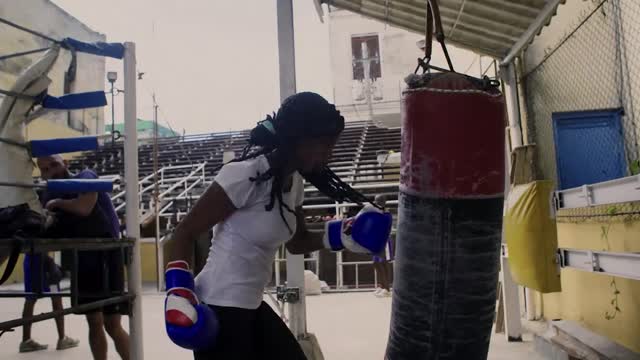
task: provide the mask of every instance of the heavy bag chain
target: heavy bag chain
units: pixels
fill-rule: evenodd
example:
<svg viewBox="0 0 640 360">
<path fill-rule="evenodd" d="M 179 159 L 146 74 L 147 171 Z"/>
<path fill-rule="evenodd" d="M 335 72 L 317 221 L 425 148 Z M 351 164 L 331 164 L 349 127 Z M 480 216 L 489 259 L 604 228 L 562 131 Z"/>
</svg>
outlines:
<svg viewBox="0 0 640 360">
<path fill-rule="evenodd" d="M 421 68 L 424 74 L 426 73 L 432 68 L 439 70 L 447 70 L 437 68 L 430 65 L 432 54 L 432 42 L 434 34 L 434 25 L 435 27 L 435 38 L 440 43 L 447 62 L 448 63 L 449 71 L 455 72 L 452 62 L 445 43 L 445 37 L 443 29 L 437 0 L 427 0 L 425 34 L 425 54 L 424 58 L 418 60 L 418 64 L 414 72 L 416 75 Z"/>
<path fill-rule="evenodd" d="M 425 36 L 425 57 L 418 59 L 418 64 L 413 74 L 409 75 L 405 80 L 409 88 L 417 88 L 425 86 L 432 79 L 431 70 L 435 70 L 444 73 L 453 73 L 457 74 L 454 69 L 450 56 L 445 43 L 445 37 L 443 29 L 437 0 L 427 0 L 426 13 Z M 487 76 L 479 78 L 464 74 L 460 74 L 466 78 L 469 81 L 474 84 L 477 89 L 492 91 L 500 87 L 500 82 Z M 448 65 L 449 69 L 441 68 L 430 64 L 433 48 L 432 42 L 434 35 L 436 40 L 440 43 Z M 422 74 L 418 75 L 419 69 L 422 69 Z"/>
</svg>

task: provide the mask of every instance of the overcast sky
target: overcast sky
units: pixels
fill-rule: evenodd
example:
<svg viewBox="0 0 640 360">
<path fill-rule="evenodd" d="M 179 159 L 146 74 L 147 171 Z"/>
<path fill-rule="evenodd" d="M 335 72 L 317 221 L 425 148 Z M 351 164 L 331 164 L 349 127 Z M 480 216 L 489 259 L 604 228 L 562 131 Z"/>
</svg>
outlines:
<svg viewBox="0 0 640 360">
<path fill-rule="evenodd" d="M 203 0 L 112 0 L 106 1 L 52 0 L 58 5 L 93 29 L 106 35 L 108 41 L 131 41 L 136 42 L 138 69 L 146 73 L 138 84 L 138 114 L 140 118 L 151 119 L 153 110 L 151 95 L 155 91 L 160 108 L 159 117 L 161 124 L 168 122 L 177 132 L 198 133 L 249 128 L 279 105 L 278 57 L 276 23 L 276 0 L 241 0 L 225 1 Z M 298 90 L 312 90 L 328 97 L 332 95 L 330 75 L 328 27 L 320 22 L 311 0 L 294 0 L 294 24 L 296 35 L 296 58 Z M 107 60 L 107 71 L 117 71 L 122 80 L 122 65 L 120 61 Z M 121 122 L 122 95 L 116 98 L 116 122 Z M 105 108 L 105 119 L 110 122 L 111 116 L 110 108 Z"/>
</svg>

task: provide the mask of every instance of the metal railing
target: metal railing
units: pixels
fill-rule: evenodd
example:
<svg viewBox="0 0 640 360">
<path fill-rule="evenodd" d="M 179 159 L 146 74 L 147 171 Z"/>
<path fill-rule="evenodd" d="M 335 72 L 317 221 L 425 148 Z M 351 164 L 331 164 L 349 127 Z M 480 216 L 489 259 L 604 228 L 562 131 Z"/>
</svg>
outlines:
<svg viewBox="0 0 640 360">
<path fill-rule="evenodd" d="M 197 164 L 179 165 L 166 166 L 146 176 L 142 179 L 138 181 L 139 223 L 143 224 L 153 216 L 155 217 L 156 224 L 159 224 L 160 212 L 164 212 L 173 205 L 176 199 L 186 198 L 199 186 L 204 186 L 208 183 L 206 179 L 206 162 Z M 163 271 L 162 267 L 163 251 L 163 242 L 167 236 L 161 236 L 158 225 L 156 225 L 157 253 L 156 261 L 157 267 L 157 284 L 158 290 L 162 290 L 161 275 Z M 145 201 L 145 195 L 152 195 L 156 188 L 155 179 L 158 179 L 158 187 L 164 190 L 158 194 L 157 200 L 154 196 L 149 196 L 149 200 Z M 112 203 L 125 196 L 126 191 L 122 191 L 111 197 Z M 182 174 L 171 174 L 172 171 L 190 169 L 190 173 L 184 177 Z M 185 187 L 176 198 L 169 198 L 170 194 L 181 187 Z M 116 206 L 115 210 L 118 211 L 122 209 L 127 205 L 124 201 Z M 162 207 L 162 211 L 155 211 L 155 201 L 158 201 L 158 208 Z M 171 230 L 168 222 L 167 233 Z"/>
<path fill-rule="evenodd" d="M 282 285 L 281 280 L 281 276 L 280 272 L 282 263 L 286 263 L 286 256 L 282 258 L 281 254 L 286 254 L 286 249 L 284 245 L 277 251 L 274 261 L 274 286 L 276 287 Z M 319 252 L 317 251 L 310 254 L 308 254 L 312 257 L 304 257 L 305 270 L 308 263 L 312 264 L 314 273 L 318 274 L 320 269 Z"/>
<path fill-rule="evenodd" d="M 156 175 L 159 177 L 159 185 L 162 187 L 169 185 L 169 188 L 161 193 L 158 198 L 164 199 L 167 195 L 180 186 L 184 185 L 187 192 L 195 187 L 194 183 L 188 184 L 191 181 L 197 184 L 206 182 L 206 175 L 205 171 L 206 161 L 205 163 L 173 166 L 167 166 L 160 169 L 156 172 L 149 174 L 138 182 L 140 207 L 141 208 L 151 209 L 152 205 L 151 201 L 146 202 L 147 207 L 145 208 L 144 195 L 153 193 L 155 185 L 153 180 Z M 167 172 L 183 169 L 194 169 L 185 177 L 168 177 Z M 125 195 L 125 191 L 120 192 L 111 198 L 112 202 L 121 198 Z M 116 207 L 116 211 L 123 209 L 127 202 L 122 202 Z"/>
<path fill-rule="evenodd" d="M 373 266 L 374 262 L 373 260 L 369 261 L 349 261 L 347 262 L 342 260 L 342 253 L 338 253 L 336 264 L 336 290 L 345 291 L 351 291 L 370 290 L 370 287 L 364 288 L 360 288 L 359 273 L 359 266 L 364 265 L 369 265 Z M 353 288 L 344 285 L 344 266 L 355 266 L 355 283 Z M 372 268 L 374 276 L 373 288 L 377 287 L 378 281 L 377 272 Z M 394 264 L 394 260 L 390 259 L 389 262 L 390 264 Z M 387 258 L 389 258 L 388 250 L 387 252 Z"/>
<path fill-rule="evenodd" d="M 12 291 L 0 291 L 0 298 L 22 298 L 26 296 L 51 297 L 70 297 L 71 307 L 31 316 L 7 321 L 0 321 L 0 335 L 17 327 L 74 313 L 93 310 L 110 304 L 125 303 L 129 306 L 136 296 L 123 288 L 115 291 L 105 288 L 97 290 L 97 294 L 105 298 L 84 304 L 78 304 L 78 297 L 81 296 L 78 286 L 79 266 L 79 252 L 89 250 L 119 250 L 125 267 L 130 268 L 131 262 L 126 257 L 125 249 L 130 249 L 134 247 L 136 239 L 132 238 L 117 239 L 111 238 L 11 238 L 7 239 L 0 239 L 0 251 L 15 251 L 14 246 L 19 246 L 19 252 L 27 254 L 44 253 L 56 251 L 70 251 L 72 255 L 70 287 L 69 291 L 49 291 L 43 292 L 42 289 L 37 289 L 32 292 Z M 31 262 L 31 271 L 44 273 L 43 262 L 40 263 L 40 269 L 35 269 L 36 264 Z"/>
<path fill-rule="evenodd" d="M 337 268 L 336 275 L 336 289 L 343 290 L 352 290 L 352 288 L 347 288 L 344 284 L 344 266 L 355 266 L 355 290 L 360 290 L 359 281 L 359 265 L 373 265 L 373 261 L 352 261 L 346 262 L 341 260 L 342 256 L 340 258 L 336 263 Z M 377 282 L 377 275 L 374 270 L 374 289 Z"/>
<path fill-rule="evenodd" d="M 176 200 L 187 199 L 193 199 L 197 197 L 191 195 L 191 191 L 198 185 L 204 186 L 207 185 L 205 167 L 207 163 L 202 163 L 195 168 L 191 173 L 172 186 L 170 187 L 159 195 L 159 203 L 163 205 L 163 199 L 166 203 L 156 215 L 160 216 L 173 206 Z M 166 196 L 176 189 L 183 184 L 185 189 L 176 196 L 170 199 Z"/>
</svg>

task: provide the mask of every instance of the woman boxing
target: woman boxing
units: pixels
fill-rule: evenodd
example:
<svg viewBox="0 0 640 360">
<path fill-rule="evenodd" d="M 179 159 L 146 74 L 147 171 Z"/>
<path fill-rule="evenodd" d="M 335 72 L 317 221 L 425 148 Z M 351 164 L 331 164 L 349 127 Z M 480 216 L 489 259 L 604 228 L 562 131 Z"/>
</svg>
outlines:
<svg viewBox="0 0 640 360">
<path fill-rule="evenodd" d="M 249 143 L 240 157 L 223 166 L 211 185 L 176 229 L 171 242 L 170 261 L 165 275 L 167 291 L 165 314 L 168 335 L 177 345 L 194 350 L 195 359 L 306 359 L 297 340 L 282 321 L 267 304 L 262 301 L 264 288 L 271 277 L 273 260 L 277 250 L 284 242 L 291 253 L 302 254 L 326 248 L 336 251 L 344 249 L 366 253 L 378 253 L 383 250 L 391 227 L 390 216 L 368 204 L 356 218 L 327 222 L 325 234 L 307 232 L 301 207 L 303 199 L 303 178 L 314 185 L 323 193 L 336 201 L 367 202 L 367 198 L 343 182 L 326 166 L 333 148 L 344 127 L 344 119 L 336 109 L 322 97 L 313 93 L 300 93 L 287 98 L 274 116 L 269 116 L 251 131 Z M 213 227 L 213 235 L 207 263 L 194 281 L 188 263 L 194 238 Z"/>
</svg>

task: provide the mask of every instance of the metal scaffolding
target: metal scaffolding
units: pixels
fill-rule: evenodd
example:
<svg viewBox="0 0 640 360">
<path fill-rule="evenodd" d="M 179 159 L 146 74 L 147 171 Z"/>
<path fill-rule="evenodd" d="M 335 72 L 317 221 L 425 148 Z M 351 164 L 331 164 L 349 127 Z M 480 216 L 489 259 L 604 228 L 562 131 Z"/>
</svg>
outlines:
<svg viewBox="0 0 640 360">
<path fill-rule="evenodd" d="M 69 314 L 78 313 L 100 308 L 107 305 L 127 302 L 130 307 L 136 296 L 130 292 L 111 293 L 105 288 L 103 293 L 93 295 L 104 297 L 108 295 L 106 299 L 85 304 L 78 305 L 78 272 L 82 269 L 78 269 L 78 256 L 80 251 L 95 250 L 105 250 L 120 249 L 123 259 L 129 252 L 125 251 L 134 248 L 136 240 L 132 238 L 121 239 L 105 238 L 58 238 L 54 239 L 42 238 L 19 238 L 15 237 L 10 239 L 0 239 L 0 250 L 12 250 L 15 245 L 20 246 L 20 251 L 26 254 L 32 254 L 45 253 L 53 251 L 72 251 L 71 287 L 70 291 L 44 292 L 40 289 L 36 292 L 1 291 L 0 298 L 11 298 L 32 296 L 45 297 L 70 297 L 72 306 L 62 310 L 49 312 L 26 318 L 22 318 L 0 322 L 0 335 L 17 327 Z M 45 273 L 44 262 L 40 262 L 40 269 L 32 269 L 32 273 Z M 131 261 L 125 259 L 124 263 L 130 268 Z M 35 267 L 35 262 L 31 262 L 30 266 Z"/>
<path fill-rule="evenodd" d="M 57 316 L 96 308 L 109 304 L 125 301 L 130 303 L 130 314 L 129 329 L 131 345 L 130 352 L 130 358 L 138 360 L 143 359 L 143 334 L 141 301 L 137 298 L 141 292 L 141 262 L 139 237 L 140 233 L 138 213 L 139 206 L 138 185 L 138 157 L 136 93 L 136 82 L 137 76 L 135 43 L 127 42 L 123 44 L 101 44 L 104 46 L 122 49 L 122 53 L 117 55 L 109 54 L 99 51 L 92 45 L 78 42 L 78 46 L 93 48 L 88 53 L 100 56 L 110 56 L 123 59 L 124 77 L 124 109 L 125 129 L 124 154 L 125 162 L 124 166 L 125 194 L 126 227 L 127 239 L 123 240 L 111 239 L 34 239 L 30 238 L 16 239 L 0 239 L 0 246 L 21 247 L 21 251 L 39 251 L 72 250 L 74 255 L 74 270 L 72 274 L 72 288 L 70 293 L 54 294 L 49 296 L 70 296 L 73 300 L 77 298 L 77 266 L 78 250 L 93 250 L 113 248 L 129 248 L 130 260 L 127 265 L 128 290 L 109 299 L 78 306 L 72 301 L 72 306 L 61 311 L 44 314 L 25 319 L 17 319 L 0 324 L 0 331 L 7 331 L 14 327 L 29 323 L 46 320 Z M 3 297 L 14 296 L 24 297 L 26 293 L 17 293 L 13 295 L 4 292 Z M 5 186 L 15 186 L 19 184 L 13 183 Z M 52 40 L 55 44 L 60 41 Z"/>
</svg>

